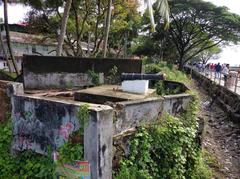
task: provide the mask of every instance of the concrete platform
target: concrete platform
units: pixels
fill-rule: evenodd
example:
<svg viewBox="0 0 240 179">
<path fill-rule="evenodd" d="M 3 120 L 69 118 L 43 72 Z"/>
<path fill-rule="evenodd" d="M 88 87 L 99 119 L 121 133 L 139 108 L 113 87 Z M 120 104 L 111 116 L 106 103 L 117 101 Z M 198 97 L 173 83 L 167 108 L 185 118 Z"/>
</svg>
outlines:
<svg viewBox="0 0 240 179">
<path fill-rule="evenodd" d="M 74 100 L 78 101 L 94 103 L 101 104 L 103 104 L 107 102 L 117 102 L 126 101 L 143 99 L 155 95 L 155 89 L 149 89 L 147 94 L 142 94 L 123 92 L 120 88 L 120 86 L 114 85 L 101 85 L 103 86 L 99 86 L 86 89 L 80 90 L 74 93 Z"/>
</svg>

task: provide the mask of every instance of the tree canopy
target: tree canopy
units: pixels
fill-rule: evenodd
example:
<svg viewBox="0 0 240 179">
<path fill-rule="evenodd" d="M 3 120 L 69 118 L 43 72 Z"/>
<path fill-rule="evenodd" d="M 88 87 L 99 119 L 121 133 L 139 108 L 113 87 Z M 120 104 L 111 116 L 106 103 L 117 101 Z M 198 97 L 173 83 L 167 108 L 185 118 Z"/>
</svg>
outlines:
<svg viewBox="0 0 240 179">
<path fill-rule="evenodd" d="M 171 44 L 175 46 L 170 48 L 172 51 L 175 47 L 177 54 L 177 60 L 181 68 L 183 65 L 203 51 L 218 45 L 229 43 L 229 42 L 236 43 L 240 41 L 240 16 L 236 14 L 229 12 L 226 7 L 218 7 L 211 3 L 200 0 L 173 0 L 169 2 L 169 4 L 171 9 L 170 14 L 170 27 L 167 32 L 162 30 L 162 24 L 158 23 L 156 28 L 157 32 L 153 34 L 153 38 L 158 41 L 164 41 L 166 44 Z"/>
<path fill-rule="evenodd" d="M 66 32 L 66 37 L 64 40 L 64 51 L 66 55 L 73 56 L 86 56 L 83 51 L 82 42 L 91 42 L 91 52 L 89 55 L 93 56 L 97 56 L 101 51 L 101 46 L 103 41 L 104 35 L 104 24 L 107 11 L 108 4 L 108 0 L 94 0 L 86 1 L 76 0 L 72 2 Z M 32 11 L 29 14 L 27 20 L 29 24 L 30 32 L 35 33 L 40 33 L 52 38 L 56 38 L 60 23 L 59 22 L 62 17 L 62 13 L 58 10 L 63 6 L 64 0 L 48 0 L 44 1 L 40 0 L 24 0 L 26 4 L 30 5 L 32 7 Z M 113 3 L 109 43 L 111 47 L 107 50 L 110 52 L 110 48 L 115 49 L 121 49 L 124 44 L 123 39 L 125 38 L 124 34 L 127 29 L 129 35 L 127 38 L 131 39 L 132 35 L 136 35 L 136 29 L 140 21 L 140 15 L 137 10 L 138 3 L 130 3 L 127 1 L 115 0 Z M 116 42 L 118 42 L 116 46 Z"/>
</svg>

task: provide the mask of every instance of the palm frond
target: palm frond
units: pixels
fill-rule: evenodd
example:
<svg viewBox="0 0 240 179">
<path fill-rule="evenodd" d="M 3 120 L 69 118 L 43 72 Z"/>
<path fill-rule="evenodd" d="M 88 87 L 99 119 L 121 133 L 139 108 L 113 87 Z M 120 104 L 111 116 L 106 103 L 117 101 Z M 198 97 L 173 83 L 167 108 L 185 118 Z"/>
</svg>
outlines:
<svg viewBox="0 0 240 179">
<path fill-rule="evenodd" d="M 157 12 L 161 15 L 165 22 L 165 28 L 166 30 L 169 26 L 169 22 L 170 22 L 169 18 L 170 14 L 170 10 L 168 2 L 168 0 L 157 0 Z"/>
<path fill-rule="evenodd" d="M 149 13 L 150 20 L 152 29 L 152 31 L 155 31 L 155 26 L 156 26 L 153 13 L 152 0 L 144 0 L 144 1 L 147 5 L 147 6 Z"/>
<path fill-rule="evenodd" d="M 168 29 L 169 28 L 169 24 L 170 20 L 169 21 L 170 9 L 168 4 L 168 0 L 158 0 L 156 1 L 157 7 L 156 12 L 160 14 L 160 16 L 164 19 L 165 25 L 164 29 Z M 147 6 L 149 13 L 150 20 L 151 22 L 152 30 L 155 31 L 155 26 L 156 26 L 154 18 L 153 9 L 153 7 L 152 0 L 144 0 L 145 4 L 147 4 Z"/>
</svg>

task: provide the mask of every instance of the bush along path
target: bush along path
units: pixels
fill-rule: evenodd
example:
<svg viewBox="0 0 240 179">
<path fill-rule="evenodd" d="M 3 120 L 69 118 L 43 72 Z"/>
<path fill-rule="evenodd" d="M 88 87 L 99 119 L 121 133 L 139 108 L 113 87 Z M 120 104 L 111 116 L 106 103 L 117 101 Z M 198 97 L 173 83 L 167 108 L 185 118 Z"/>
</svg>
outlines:
<svg viewBox="0 0 240 179">
<path fill-rule="evenodd" d="M 197 116 L 198 108 L 198 101 L 196 98 L 189 106 L 188 110 L 182 115 L 178 117 L 174 117 L 168 114 L 164 114 L 163 116 L 155 125 L 139 127 L 137 133 L 130 140 L 130 146 L 129 153 L 121 160 L 119 169 L 115 171 L 115 175 L 114 178 L 119 179 L 136 179 L 143 178 L 141 179 L 169 178 L 173 179 L 196 178 L 203 179 L 211 178 L 212 174 L 208 167 L 204 162 L 201 148 L 199 140 Z"/>
<path fill-rule="evenodd" d="M 240 128 L 237 124 L 232 122 L 225 112 L 221 109 L 220 109 L 218 105 L 214 103 L 211 107 L 209 106 L 211 99 L 204 90 L 198 88 L 196 84 L 191 87 L 197 91 L 200 98 L 200 112 L 198 117 L 205 120 L 205 135 L 202 143 L 204 148 L 208 154 L 208 158 L 206 154 L 206 159 L 208 163 L 213 170 L 213 174 L 214 178 L 219 178 L 240 179 Z"/>
</svg>

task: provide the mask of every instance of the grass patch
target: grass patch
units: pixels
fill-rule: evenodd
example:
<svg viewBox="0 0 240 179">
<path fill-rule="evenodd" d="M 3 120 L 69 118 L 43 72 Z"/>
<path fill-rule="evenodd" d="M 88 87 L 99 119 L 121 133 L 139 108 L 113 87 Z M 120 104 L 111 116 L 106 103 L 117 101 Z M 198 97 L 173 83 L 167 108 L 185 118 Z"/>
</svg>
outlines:
<svg viewBox="0 0 240 179">
<path fill-rule="evenodd" d="M 17 77 L 16 73 L 12 73 L 2 70 L 0 70 L 0 79 L 4 80 L 15 81 L 13 80 Z"/>
<path fill-rule="evenodd" d="M 189 77 L 183 72 L 177 69 L 177 67 L 172 64 L 170 64 L 166 62 L 161 62 L 157 63 L 151 64 L 146 64 L 145 67 L 145 72 L 148 73 L 165 73 L 167 76 L 167 80 L 174 81 L 176 81 L 181 82 L 186 84 L 190 84 L 191 81 Z"/>
</svg>

